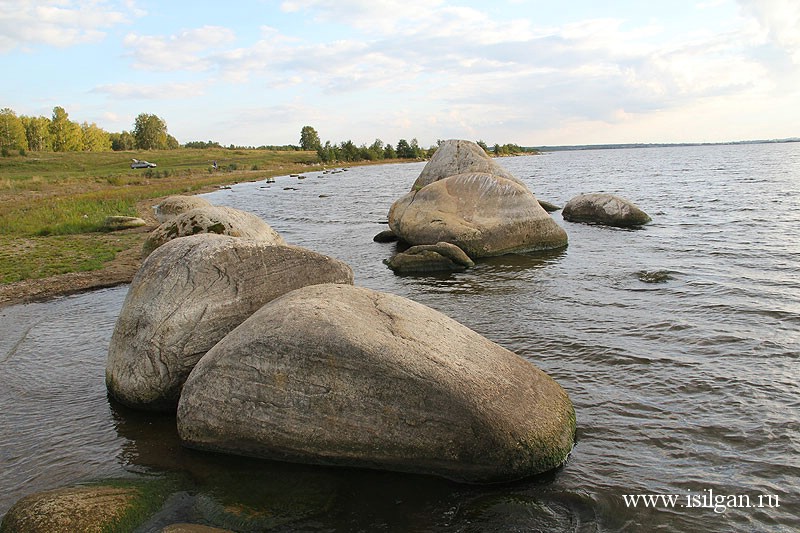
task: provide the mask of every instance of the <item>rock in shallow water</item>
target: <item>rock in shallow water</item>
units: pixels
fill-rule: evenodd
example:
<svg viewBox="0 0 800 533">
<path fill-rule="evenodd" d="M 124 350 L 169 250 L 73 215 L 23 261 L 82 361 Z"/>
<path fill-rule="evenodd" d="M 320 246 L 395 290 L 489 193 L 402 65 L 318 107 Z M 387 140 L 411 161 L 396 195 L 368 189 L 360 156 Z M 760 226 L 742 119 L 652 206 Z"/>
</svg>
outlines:
<svg viewBox="0 0 800 533">
<path fill-rule="evenodd" d="M 632 202 L 628 200 L 612 194 L 604 193 L 590 193 L 576 196 L 567 202 L 562 211 L 563 218 L 568 221 L 592 223 L 620 227 L 633 227 L 643 225 L 651 221 L 651 217 Z"/>
<path fill-rule="evenodd" d="M 449 140 L 441 144 L 414 184 L 411 191 L 392 205 L 388 216 L 390 228 L 402 240 L 412 245 L 431 244 L 443 241 L 455 244 L 473 258 L 560 248 L 567 245 L 567 234 L 548 214 L 522 181 L 496 163 L 474 142 L 461 140 Z"/>
<path fill-rule="evenodd" d="M 454 272 L 473 267 L 474 263 L 458 246 L 445 242 L 440 242 L 436 244 L 412 246 L 403 252 L 397 254 L 387 261 L 387 266 L 397 273 L 416 273 L 449 271 Z"/>
<path fill-rule="evenodd" d="M 289 461 L 374 468 L 429 474 L 467 482 L 496 482 L 513 480 L 553 469 L 563 462 L 572 448 L 575 429 L 574 409 L 564 389 L 534 365 L 440 313 L 408 299 L 363 288 L 326 284 L 297 289 L 267 304 L 228 335 L 203 357 L 185 382 L 178 409 L 178 430 L 183 443 L 194 448 Z"/>
</svg>

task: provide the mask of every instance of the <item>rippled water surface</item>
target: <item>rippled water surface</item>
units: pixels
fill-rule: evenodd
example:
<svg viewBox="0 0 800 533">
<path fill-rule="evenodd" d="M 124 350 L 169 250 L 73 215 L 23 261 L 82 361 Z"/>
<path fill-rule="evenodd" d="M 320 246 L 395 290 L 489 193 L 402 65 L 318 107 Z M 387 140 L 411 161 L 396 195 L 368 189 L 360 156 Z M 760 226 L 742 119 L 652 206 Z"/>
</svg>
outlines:
<svg viewBox="0 0 800 533">
<path fill-rule="evenodd" d="M 158 475 L 175 478 L 202 517 L 224 516 L 227 501 L 260 510 L 252 528 L 315 531 L 611 531 L 622 530 L 793 531 L 800 527 L 800 161 L 800 143 L 565 152 L 500 160 L 541 198 L 561 205 L 580 192 L 607 191 L 632 199 L 653 217 L 654 222 L 637 231 L 563 222 L 559 211 L 552 215 L 569 232 L 570 246 L 558 252 L 484 260 L 462 274 L 399 278 L 383 265 L 396 245 L 373 243 L 392 202 L 408 190 L 423 164 L 359 167 L 335 174 L 309 173 L 305 179 L 282 177 L 275 184 L 247 183 L 206 195 L 211 202 L 257 212 L 289 241 L 341 259 L 352 265 L 358 285 L 406 296 L 439 310 L 535 363 L 556 379 L 569 393 L 577 409 L 578 441 L 567 463 L 556 472 L 514 484 L 487 487 L 465 486 L 423 476 L 282 464 L 193 452 L 179 447 L 173 418 L 137 414 L 108 403 L 103 378 L 107 345 L 127 287 L 104 290 L 48 302 L 0 309 L 0 515 L 26 493 L 97 478 Z M 676 506 L 628 507 L 624 495 L 679 495 Z"/>
</svg>

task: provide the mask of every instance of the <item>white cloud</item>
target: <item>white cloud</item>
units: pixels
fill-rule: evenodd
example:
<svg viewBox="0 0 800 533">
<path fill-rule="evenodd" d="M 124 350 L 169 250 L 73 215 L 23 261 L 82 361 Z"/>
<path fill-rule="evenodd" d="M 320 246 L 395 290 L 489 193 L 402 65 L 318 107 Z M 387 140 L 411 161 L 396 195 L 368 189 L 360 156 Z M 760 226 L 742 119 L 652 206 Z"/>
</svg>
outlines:
<svg viewBox="0 0 800 533">
<path fill-rule="evenodd" d="M 205 89 L 205 85 L 200 83 L 169 83 L 157 85 L 134 84 L 124 83 L 119 83 L 115 84 L 98 86 L 91 91 L 93 92 L 107 95 L 117 99 L 169 100 L 182 100 L 190 96 L 198 96 L 203 94 Z"/>
<path fill-rule="evenodd" d="M 745 14 L 755 18 L 764 33 L 763 38 L 784 50 L 795 64 L 800 64 L 800 3 L 796 0 L 738 0 Z"/>
<path fill-rule="evenodd" d="M 217 48 L 235 41 L 235 36 L 232 30 L 216 26 L 205 26 L 200 28 L 185 30 L 177 34 L 163 37 L 130 33 L 124 39 L 123 44 L 130 49 L 135 61 L 134 66 L 143 69 L 162 71 L 174 71 L 178 70 L 195 71 L 204 71 L 212 67 L 213 62 L 209 53 Z"/>
<path fill-rule="evenodd" d="M 30 0 L 0 0 L 0 52 L 6 52 L 18 47 L 25 49 L 33 46 L 44 45 L 63 47 L 103 41 L 107 30 L 121 24 L 129 22 L 130 18 L 142 13 L 135 9 L 130 2 L 123 3 L 98 0 L 80 1 L 54 1 L 38 2 Z"/>
</svg>

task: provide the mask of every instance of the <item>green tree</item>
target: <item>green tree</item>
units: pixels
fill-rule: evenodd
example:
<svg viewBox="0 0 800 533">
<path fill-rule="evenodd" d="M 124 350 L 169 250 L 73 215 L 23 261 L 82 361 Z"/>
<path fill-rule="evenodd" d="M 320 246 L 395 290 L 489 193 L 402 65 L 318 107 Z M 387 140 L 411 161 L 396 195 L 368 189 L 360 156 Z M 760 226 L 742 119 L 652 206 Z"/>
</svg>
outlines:
<svg viewBox="0 0 800 533">
<path fill-rule="evenodd" d="M 374 142 L 369 146 L 368 150 L 371 156 L 371 160 L 379 160 L 384 158 L 384 144 L 382 140 L 376 138 Z"/>
<path fill-rule="evenodd" d="M 397 158 L 397 154 L 394 147 L 391 144 L 387 143 L 384 148 L 384 159 L 395 159 Z"/>
<path fill-rule="evenodd" d="M 112 145 L 112 150 L 117 151 L 134 150 L 136 146 L 136 142 L 134 137 L 129 131 L 124 131 L 120 133 L 111 133 L 110 137 Z"/>
<path fill-rule="evenodd" d="M 487 154 L 489 153 L 489 149 L 486 143 L 482 140 L 479 140 L 475 143 L 478 144 Z"/>
<path fill-rule="evenodd" d="M 136 117 L 133 131 L 133 135 L 136 141 L 136 147 L 143 150 L 160 149 L 167 149 L 168 145 L 167 127 L 165 121 L 156 115 L 152 114 L 141 113 Z"/>
<path fill-rule="evenodd" d="M 12 151 L 28 150 L 28 144 L 23 123 L 13 110 L 9 108 L 0 109 L 0 149 L 4 155 Z"/>
<path fill-rule="evenodd" d="M 52 149 L 52 144 L 50 130 L 50 119 L 42 116 L 38 117 L 30 117 L 22 116 L 21 119 L 25 128 L 26 138 L 27 138 L 29 150 L 36 151 L 44 151 Z"/>
<path fill-rule="evenodd" d="M 78 151 L 82 150 L 82 141 L 83 133 L 79 124 L 70 121 L 67 113 L 62 107 L 58 106 L 53 109 L 53 113 L 50 125 L 50 130 L 52 145 L 52 149 L 57 152 Z"/>
<path fill-rule="evenodd" d="M 407 159 L 412 159 L 416 157 L 415 151 L 406 139 L 399 139 L 396 150 L 396 154 L 398 158 Z"/>
<path fill-rule="evenodd" d="M 95 123 L 89 124 L 85 121 L 81 126 L 83 137 L 83 151 L 90 151 L 94 152 L 105 151 L 110 151 L 112 148 L 112 142 L 109 133 L 98 127 Z"/>
<path fill-rule="evenodd" d="M 305 126 L 301 129 L 300 142 L 300 146 L 302 150 L 306 150 L 315 151 L 321 148 L 321 142 L 317 131 L 311 126 Z"/>
<path fill-rule="evenodd" d="M 176 138 L 171 135 L 167 134 L 167 149 L 171 150 L 180 148 L 180 144 Z"/>
</svg>

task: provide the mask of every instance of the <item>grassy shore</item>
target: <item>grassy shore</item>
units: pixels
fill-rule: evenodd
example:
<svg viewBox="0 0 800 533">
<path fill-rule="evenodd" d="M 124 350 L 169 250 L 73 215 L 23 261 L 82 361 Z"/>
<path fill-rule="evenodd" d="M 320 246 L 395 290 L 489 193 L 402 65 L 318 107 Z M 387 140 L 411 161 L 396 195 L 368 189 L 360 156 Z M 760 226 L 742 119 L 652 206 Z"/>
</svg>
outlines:
<svg viewBox="0 0 800 533">
<path fill-rule="evenodd" d="M 151 206 L 164 196 L 175 194 L 191 194 L 212 189 L 216 186 L 320 169 L 315 152 L 223 149 L 179 149 L 170 151 L 79 153 L 30 152 L 26 155 L 0 158 L 0 286 L 73 272 L 90 271 L 104 268 L 121 252 L 139 248 L 147 235 L 143 231 L 107 232 L 103 227 L 104 218 L 111 215 L 139 216 L 152 220 Z M 152 169 L 130 169 L 131 158 L 153 161 L 159 166 Z M 213 161 L 217 161 L 217 170 L 212 169 Z"/>
</svg>

